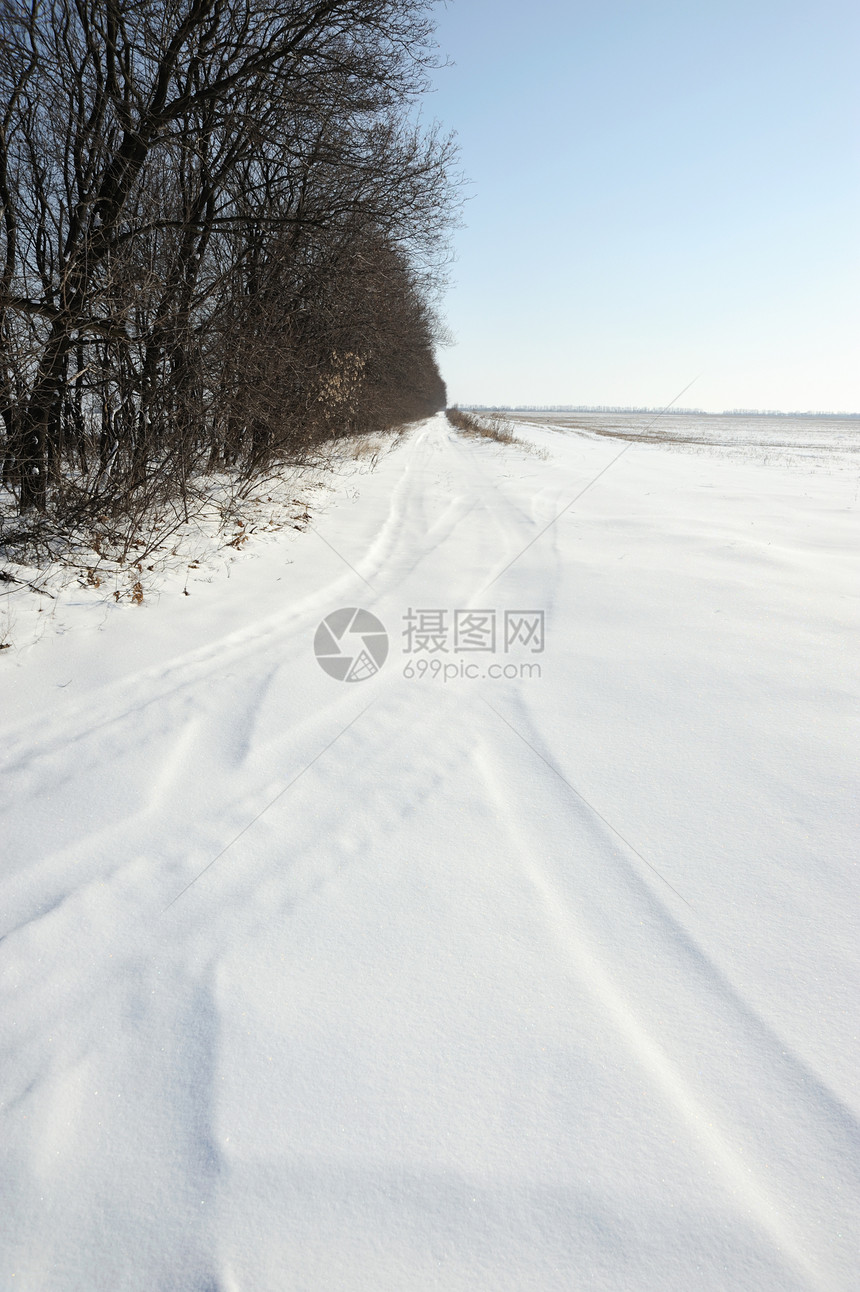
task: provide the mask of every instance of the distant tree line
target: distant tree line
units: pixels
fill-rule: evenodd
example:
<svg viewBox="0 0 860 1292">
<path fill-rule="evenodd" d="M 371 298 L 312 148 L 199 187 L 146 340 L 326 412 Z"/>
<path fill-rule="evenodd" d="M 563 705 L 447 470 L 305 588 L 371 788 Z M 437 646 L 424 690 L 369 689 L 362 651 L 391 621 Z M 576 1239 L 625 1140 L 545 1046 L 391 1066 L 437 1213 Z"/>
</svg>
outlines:
<svg viewBox="0 0 860 1292">
<path fill-rule="evenodd" d="M 0 0 L 0 459 L 4 499 L 21 514 L 88 516 L 181 496 L 191 479 L 216 471 L 248 479 L 309 453 L 321 440 L 392 426 L 445 407 L 445 390 L 432 354 L 437 330 L 432 304 L 455 192 L 451 139 L 413 124 L 434 52 L 427 0 Z"/>
<path fill-rule="evenodd" d="M 699 408 L 674 407 L 670 409 L 644 406 L 600 406 L 568 405 L 537 405 L 533 404 L 516 406 L 496 404 L 492 405 L 469 404 L 460 406 L 473 411 L 523 412 L 561 412 L 646 414 L 651 413 L 670 413 L 712 415 Z"/>
<path fill-rule="evenodd" d="M 659 413 L 669 415 L 693 415 L 705 417 L 750 417 L 813 418 L 860 418 L 860 413 L 832 411 L 792 411 L 745 409 L 728 409 L 721 412 L 708 411 L 700 408 L 674 407 L 661 409 L 657 407 L 641 406 L 539 405 L 464 404 L 458 406 L 471 411 L 520 412 L 565 412 L 588 413 L 641 414 Z"/>
</svg>

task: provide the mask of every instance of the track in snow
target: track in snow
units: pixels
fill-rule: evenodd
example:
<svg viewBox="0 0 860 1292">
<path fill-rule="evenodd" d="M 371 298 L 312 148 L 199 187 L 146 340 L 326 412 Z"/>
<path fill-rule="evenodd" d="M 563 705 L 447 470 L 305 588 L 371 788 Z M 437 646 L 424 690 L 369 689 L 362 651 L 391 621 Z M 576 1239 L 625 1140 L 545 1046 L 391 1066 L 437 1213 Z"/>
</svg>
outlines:
<svg viewBox="0 0 860 1292">
<path fill-rule="evenodd" d="M 438 417 L 414 431 L 365 484 L 360 507 L 331 510 L 285 564 L 277 546 L 200 606 L 167 597 L 146 615 L 115 617 L 98 640 L 68 635 L 23 657 L 2 684 L 29 688 L 35 713 L 3 731 L 4 893 L 0 963 L 5 1232 L 0 1285 L 36 1289 L 556 1289 L 852 1289 L 856 1275 L 860 1148 L 853 1008 L 858 982 L 847 707 L 857 696 L 846 647 L 851 541 L 857 530 L 848 480 L 635 447 L 535 542 L 531 541 L 618 452 L 603 440 L 530 430 L 550 460 L 458 439 Z M 409 608 L 544 609 L 548 636 L 539 679 L 407 680 L 400 633 Z M 312 658 L 316 624 L 339 605 L 364 605 L 390 628 L 392 655 L 378 676 L 354 686 L 333 682 Z M 57 709 L 40 684 L 40 651 L 60 652 L 75 682 Z M 101 686 L 99 658 L 120 650 L 131 662 Z"/>
</svg>

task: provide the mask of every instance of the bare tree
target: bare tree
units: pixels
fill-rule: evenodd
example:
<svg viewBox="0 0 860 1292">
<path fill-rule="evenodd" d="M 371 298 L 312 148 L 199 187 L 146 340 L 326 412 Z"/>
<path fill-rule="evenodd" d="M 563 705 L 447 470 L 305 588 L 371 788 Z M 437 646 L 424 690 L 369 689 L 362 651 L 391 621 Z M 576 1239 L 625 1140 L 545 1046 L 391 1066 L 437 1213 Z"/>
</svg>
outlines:
<svg viewBox="0 0 860 1292">
<path fill-rule="evenodd" d="M 0 194 L 3 246 L 0 310 L 0 411 L 3 421 L 3 482 L 21 512 L 129 508 L 132 495 L 183 494 L 192 475 L 207 467 L 252 473 L 319 437 L 397 421 L 445 400 L 432 355 L 434 328 L 427 290 L 439 265 L 452 203 L 452 141 L 409 126 L 409 104 L 422 92 L 433 52 L 426 0 L 65 0 L 0 0 L 0 83 L 5 107 L 0 125 Z"/>
</svg>

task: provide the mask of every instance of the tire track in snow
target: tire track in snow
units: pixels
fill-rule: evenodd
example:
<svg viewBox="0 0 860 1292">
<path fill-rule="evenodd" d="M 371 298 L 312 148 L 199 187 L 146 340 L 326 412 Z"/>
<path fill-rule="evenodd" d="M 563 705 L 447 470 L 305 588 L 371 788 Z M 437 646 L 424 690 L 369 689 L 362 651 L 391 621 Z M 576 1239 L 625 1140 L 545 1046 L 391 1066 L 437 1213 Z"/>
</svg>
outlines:
<svg viewBox="0 0 860 1292">
<path fill-rule="evenodd" d="M 295 602 L 244 627 L 159 664 L 133 672 L 68 707 L 60 716 L 45 715 L 3 728 L 3 770 L 8 774 L 32 761 L 94 735 L 103 740 L 105 729 L 128 719 L 137 720 L 140 713 L 152 705 L 199 684 L 230 669 L 281 654 L 299 639 L 303 644 L 308 632 L 317 625 L 323 610 L 327 611 L 343 598 L 356 595 L 356 575 L 345 569 L 343 574 Z M 392 523 L 397 531 L 399 496 L 410 477 L 416 439 L 408 436 L 385 458 L 385 466 L 398 468 L 399 480 L 389 505 L 389 515 L 380 528 L 384 532 Z M 368 552 L 373 552 L 379 540 L 378 534 Z M 362 567 L 368 554 L 355 560 Z"/>
<path fill-rule="evenodd" d="M 385 461 L 399 470 L 399 478 L 391 494 L 386 518 L 367 551 L 353 563 L 368 577 L 380 584 L 372 597 L 366 588 L 356 589 L 356 576 L 349 571 L 291 606 L 170 660 L 132 673 L 87 696 L 58 716 L 44 715 L 3 729 L 2 769 L 7 802 L 30 786 L 17 778 L 36 762 L 60 763 L 53 777 L 45 777 L 45 790 L 61 784 L 63 765 L 81 765 L 81 745 L 93 740 L 102 751 L 106 742 L 120 748 L 127 742 L 130 728 L 138 736 L 151 708 L 181 698 L 211 679 L 223 678 L 238 668 L 263 667 L 275 658 L 286 661 L 307 649 L 307 640 L 322 613 L 350 596 L 371 609 L 392 598 L 418 575 L 423 582 L 434 581 L 428 567 L 450 542 L 460 540 L 460 527 L 481 508 L 489 514 L 507 554 L 517 550 L 520 540 L 511 537 L 524 514 L 474 465 L 455 499 L 446 499 L 442 514 L 427 515 L 428 479 L 433 453 L 447 451 L 463 469 L 464 451 L 453 446 L 453 434 L 431 424 L 399 445 Z M 486 573 L 500 559 L 485 533 Z M 411 554 L 405 565 L 394 556 L 404 549 Z M 474 595 L 480 593 L 481 577 L 475 575 Z M 453 561 L 441 574 L 449 580 Z M 495 489 L 498 501 L 491 500 L 490 489 Z"/>
<path fill-rule="evenodd" d="M 523 858 L 523 865 L 543 905 L 552 935 L 564 948 L 582 982 L 602 1004 L 631 1053 L 709 1159 L 717 1164 L 726 1186 L 810 1286 L 823 1292 L 851 1292 L 854 1286 L 853 1213 L 850 1202 L 860 1186 L 860 1128 L 850 1111 L 774 1034 L 730 984 L 603 827 L 524 757 L 502 752 L 507 740 L 487 731 L 486 719 L 479 763 L 498 814 Z M 529 782 L 528 803 L 519 787 Z"/>
<path fill-rule="evenodd" d="M 428 716 L 416 692 L 390 688 L 373 713 L 327 764 L 312 770 L 296 796 L 280 804 L 166 917 L 163 906 L 184 881 L 169 862 L 169 850 L 155 851 L 161 820 L 152 814 L 135 829 L 102 842 L 104 854 L 124 853 L 112 871 L 92 871 L 47 910 L 41 909 L 11 932 L 0 945 L 0 990 L 3 996 L 5 1041 L 15 1051 L 15 1063 L 0 1064 L 11 1076 L 0 1088 L 0 1103 L 7 1111 L 54 1073 L 72 1070 L 117 1029 L 111 1020 L 132 1008 L 122 1003 L 139 992 L 137 983 L 168 977 L 178 1000 L 213 972 L 227 950 L 251 943 L 261 933 L 287 921 L 298 906 L 319 894 L 351 865 L 365 864 L 380 836 L 399 827 L 466 761 L 467 753 L 449 739 L 455 697 Z M 190 804 L 189 837 L 224 838 L 225 820 L 196 820 Z M 364 806 L 360 818 L 345 817 L 337 788 L 345 786 L 349 799 L 358 791 Z M 185 843 L 174 850 L 185 874 L 196 866 Z M 415 755 L 413 730 L 421 726 L 421 757 Z M 66 972 L 70 961 L 79 966 L 72 978 Z M 60 872 L 76 860 L 67 853 Z"/>
<path fill-rule="evenodd" d="M 492 848 L 503 848 L 511 890 L 528 909 L 535 894 L 536 955 L 561 965 L 559 1003 L 572 979 L 589 1000 L 581 1044 L 598 1039 L 645 1079 L 658 1127 L 672 1123 L 701 1169 L 688 1240 L 681 1234 L 670 1188 L 634 1208 L 616 1204 L 626 1182 L 609 1172 L 609 1190 L 571 1169 L 571 1186 L 539 1201 L 504 1274 L 507 1286 L 573 1286 L 591 1267 L 559 1275 L 560 1261 L 598 1251 L 610 1261 L 600 1286 L 621 1286 L 632 1212 L 648 1286 L 693 1287 L 695 1269 L 715 1288 L 725 1276 L 725 1243 L 738 1238 L 731 1269 L 757 1270 L 750 1229 L 763 1234 L 785 1277 L 771 1286 L 846 1292 L 855 1285 L 851 1200 L 857 1197 L 857 1122 L 759 1015 L 640 867 L 463 689 L 396 685 L 393 668 L 368 684 L 380 697 L 368 714 L 162 919 L 163 903 L 317 753 L 354 712 L 355 690 L 320 681 L 304 708 L 289 690 L 321 606 L 333 587 L 352 597 L 356 578 L 346 575 L 301 603 L 165 665 L 124 680 L 48 730 L 46 760 L 16 783 L 24 797 L 58 783 L 83 793 L 91 769 L 116 767 L 146 740 L 147 778 L 118 821 L 96 799 L 90 828 L 17 877 L 12 887 L 25 923 L 0 946 L 4 1013 L 4 1094 L 17 1153 L 9 1191 L 28 1237 L 47 1182 L 51 1208 L 37 1238 L 55 1225 L 54 1269 L 81 1259 L 77 1230 L 88 1236 L 83 1262 L 108 1249 L 93 1217 L 126 1209 L 144 1237 L 169 1198 L 168 1235 L 116 1257 L 116 1284 L 145 1268 L 148 1282 L 215 1287 L 218 1243 L 246 1198 L 272 1200 L 268 1227 L 251 1216 L 247 1229 L 273 1240 L 297 1213 L 312 1245 L 319 1214 L 341 1188 L 346 1219 L 367 1230 L 366 1194 L 380 1197 L 366 1241 L 377 1244 L 407 1173 L 313 1156 L 308 1165 L 284 1159 L 292 1190 L 280 1194 L 257 1160 L 227 1161 L 217 1136 L 224 1019 L 232 1004 L 238 1102 L 247 1097 L 242 1005 L 230 986 L 262 943 L 275 950 L 304 919 L 311 950 L 322 922 L 331 962 L 346 981 L 397 903 L 405 930 L 446 938 L 446 921 L 425 920 L 424 893 L 409 887 L 409 847 L 422 845 L 439 812 L 464 811 L 475 855 L 450 831 L 451 853 L 435 871 L 432 846 L 423 860 L 425 878 L 451 881 L 476 861 L 464 889 L 478 911 L 467 957 L 435 985 L 455 1009 L 465 976 L 472 977 L 473 1058 L 497 1023 L 526 1054 L 535 1037 L 481 991 L 481 978 L 503 947 L 515 914 Z M 377 606 L 444 592 L 448 604 L 470 604 L 526 517 L 440 427 L 425 429 L 397 459 L 394 495 L 358 568 L 377 571 Z M 482 1189 L 456 1172 L 439 1187 L 419 1170 L 414 1175 L 416 1258 L 446 1227 L 462 1226 L 462 1251 L 487 1232 L 465 1204 L 496 1209 L 495 1234 L 516 1230 L 535 1187 L 525 1180 Z M 517 567 L 512 587 L 528 589 L 533 578 L 548 606 L 557 594 L 563 540 L 558 526 Z M 414 1027 L 419 1058 L 459 1039 L 441 1011 L 435 1032 L 421 1031 L 419 953 Z M 543 742 L 526 705 L 517 701 L 516 724 L 563 771 L 567 760 Z M 351 899 L 360 905 L 351 958 L 341 954 L 342 917 Z M 115 724 L 106 743 L 69 740 L 100 715 Z M 391 1112 L 379 1091 L 397 1087 L 397 1054 L 385 1088 L 367 1077 L 383 1123 Z M 248 995 L 290 989 L 273 973 L 248 983 Z M 455 1073 L 447 1098 L 427 1138 L 442 1130 L 459 1094 Z M 539 1175 L 541 1163 L 509 1139 L 513 1164 Z M 42 719 L 27 728 L 18 752 L 39 748 Z M 220 1229 L 194 1211 L 223 1203 Z M 138 1147 L 153 1159 L 135 1193 Z M 494 1056 L 490 1037 L 486 1096 L 492 1105 Z M 87 1158 L 78 1124 L 100 1149 Z M 531 1247 L 545 1263 L 514 1264 Z M 403 1282 L 417 1287 L 416 1266 L 404 1266 Z M 368 1266 L 356 1260 L 356 1278 L 366 1287 Z M 381 969 L 396 977 L 402 963 L 395 957 Z M 284 1197 L 302 1203 L 285 1220 Z M 308 1098 L 321 1099 L 311 1067 Z M 122 1103 L 104 1105 L 105 1083 Z M 448 1277 L 433 1266 L 426 1285 Z M 426 966 L 438 959 L 428 939 Z"/>
<path fill-rule="evenodd" d="M 20 794 L 25 787 L 16 777 L 40 760 L 74 766 L 81 764 L 81 744 L 93 740 L 101 750 L 113 739 L 121 749 L 130 730 L 139 735 L 142 722 L 151 721 L 148 710 L 179 697 L 188 704 L 187 693 L 236 669 L 263 666 L 274 658 L 292 662 L 300 650 L 304 653 L 321 614 L 351 598 L 371 608 L 388 594 L 392 594 L 452 536 L 476 503 L 463 501 L 453 506 L 453 516 L 426 516 L 427 482 L 425 469 L 432 453 L 429 427 L 403 442 L 386 460 L 400 475 L 389 499 L 387 516 L 367 552 L 354 563 L 372 579 L 387 570 L 389 576 L 372 597 L 364 587 L 356 589 L 356 576 L 349 571 L 286 608 L 166 662 L 131 673 L 89 695 L 57 716 L 46 715 L 4 728 L 1 770 L 8 801 Z M 414 554 L 407 567 L 392 571 L 395 551 L 404 546 Z M 428 531 L 441 528 L 430 545 L 426 542 Z M 59 780 L 48 777 L 44 788 L 52 788 Z M 74 758 L 67 757 L 75 745 Z"/>
</svg>

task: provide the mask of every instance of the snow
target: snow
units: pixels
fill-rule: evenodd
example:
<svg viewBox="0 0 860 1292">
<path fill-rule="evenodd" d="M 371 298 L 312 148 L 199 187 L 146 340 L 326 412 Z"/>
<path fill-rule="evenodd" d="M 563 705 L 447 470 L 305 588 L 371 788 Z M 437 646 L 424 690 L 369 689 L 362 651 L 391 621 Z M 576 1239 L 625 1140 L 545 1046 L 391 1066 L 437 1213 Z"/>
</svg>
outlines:
<svg viewBox="0 0 860 1292">
<path fill-rule="evenodd" d="M 240 1292 L 409 1289 L 854 1290 L 860 1202 L 860 971 L 854 770 L 857 746 L 857 445 L 846 440 L 836 458 L 635 442 L 587 489 L 625 443 L 583 430 L 520 425 L 527 451 L 456 436 L 440 416 L 414 428 L 370 469 L 340 472 L 312 510 L 311 530 L 273 530 L 232 551 L 229 568 L 207 548 L 194 572 L 167 571 L 139 607 L 69 584 L 52 603 L 39 641 L 29 631 L 37 598 L 21 593 L 21 640 L 0 655 L 4 894 L 0 949 L 2 1120 L 0 1288 Z M 403 633 L 409 611 L 545 611 L 545 650 L 438 657 L 477 665 L 479 676 L 416 674 Z M 313 656 L 320 621 L 345 606 L 366 608 L 388 628 L 391 650 L 380 672 L 355 684 L 335 681 Z M 489 663 L 517 663 L 517 677 L 489 678 Z"/>
</svg>

